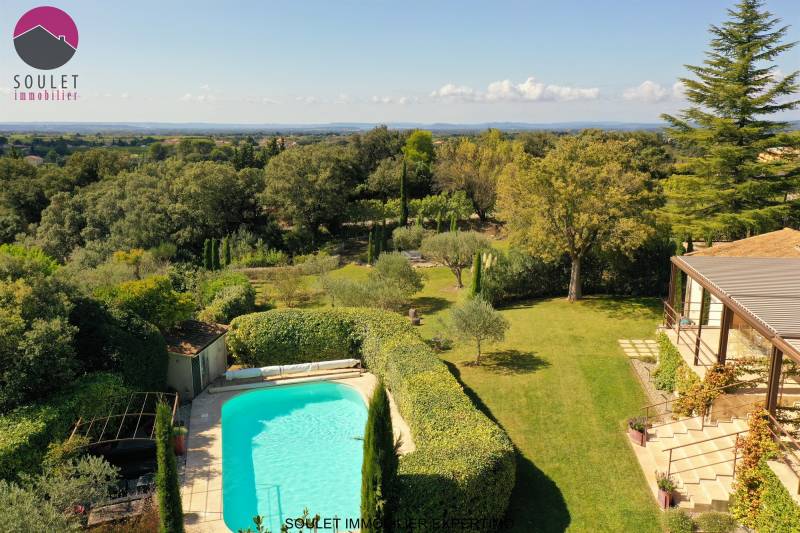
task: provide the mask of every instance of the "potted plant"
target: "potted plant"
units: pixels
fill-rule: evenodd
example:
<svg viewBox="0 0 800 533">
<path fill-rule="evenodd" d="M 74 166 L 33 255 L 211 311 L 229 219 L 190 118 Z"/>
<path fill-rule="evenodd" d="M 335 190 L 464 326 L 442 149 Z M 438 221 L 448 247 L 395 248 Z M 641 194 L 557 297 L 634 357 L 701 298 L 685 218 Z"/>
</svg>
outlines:
<svg viewBox="0 0 800 533">
<path fill-rule="evenodd" d="M 663 473 L 656 472 L 656 480 L 659 491 L 658 496 L 659 505 L 664 509 L 671 507 L 673 493 L 676 487 L 675 483 L 671 476 Z"/>
<path fill-rule="evenodd" d="M 638 418 L 632 418 L 628 420 L 628 434 L 631 441 L 640 446 L 645 446 L 647 438 L 646 433 L 647 426 L 645 417 L 640 417 Z"/>
<path fill-rule="evenodd" d="M 176 455 L 182 455 L 186 453 L 186 442 L 187 428 L 183 426 L 175 426 L 173 429 L 173 445 L 174 451 Z"/>
</svg>

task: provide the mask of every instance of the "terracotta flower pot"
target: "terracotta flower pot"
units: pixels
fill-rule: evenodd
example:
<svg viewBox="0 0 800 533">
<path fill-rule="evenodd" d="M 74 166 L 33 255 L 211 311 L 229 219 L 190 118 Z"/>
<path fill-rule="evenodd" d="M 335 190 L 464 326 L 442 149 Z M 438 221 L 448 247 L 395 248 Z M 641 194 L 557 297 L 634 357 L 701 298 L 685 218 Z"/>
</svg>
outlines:
<svg viewBox="0 0 800 533">
<path fill-rule="evenodd" d="M 174 451 L 176 455 L 184 455 L 186 452 L 186 438 L 185 434 L 177 434 L 173 436 L 173 445 Z"/>
<path fill-rule="evenodd" d="M 672 491 L 665 491 L 659 488 L 658 497 L 659 504 L 662 509 L 667 509 L 671 507 L 672 503 Z"/>
<path fill-rule="evenodd" d="M 639 431 L 633 428 L 629 427 L 628 430 L 628 434 L 631 441 L 640 446 L 645 446 L 646 440 L 646 433 L 643 431 Z"/>
</svg>

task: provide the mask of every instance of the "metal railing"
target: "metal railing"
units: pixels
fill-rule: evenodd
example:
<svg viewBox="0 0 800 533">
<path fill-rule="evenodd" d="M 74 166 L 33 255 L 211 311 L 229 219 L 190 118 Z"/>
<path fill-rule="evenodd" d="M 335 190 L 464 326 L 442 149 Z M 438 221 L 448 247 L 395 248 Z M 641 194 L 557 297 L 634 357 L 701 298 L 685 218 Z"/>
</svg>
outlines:
<svg viewBox="0 0 800 533">
<path fill-rule="evenodd" d="M 790 470 L 798 480 L 797 494 L 800 494 L 800 441 L 796 440 L 790 431 L 788 431 L 772 414 L 767 413 L 770 424 L 769 429 L 776 443 L 782 452 L 778 457 Z"/>
<path fill-rule="evenodd" d="M 687 460 L 708 454 L 733 449 L 733 457 L 730 459 L 722 460 L 715 463 L 707 464 L 700 466 L 692 466 L 684 470 L 678 471 L 679 474 L 693 470 L 730 462 L 733 462 L 732 476 L 735 476 L 736 465 L 736 461 L 738 454 L 738 438 L 740 434 L 749 432 L 749 428 L 738 431 L 678 445 L 668 448 L 662 451 L 668 452 L 667 478 L 672 474 L 672 463 L 680 461 Z M 676 450 L 709 442 L 730 437 L 736 437 L 733 446 L 705 451 L 689 456 L 673 459 L 673 452 Z"/>
<path fill-rule="evenodd" d="M 669 398 L 669 399 L 646 405 L 641 408 L 643 412 L 643 419 L 650 429 L 661 427 L 672 423 L 678 420 L 677 418 L 658 424 L 649 424 L 650 420 L 666 416 L 675 414 L 672 405 L 676 398 Z M 763 378 L 759 377 L 751 380 L 737 382 L 706 391 L 710 393 L 717 392 L 723 394 L 730 389 L 736 389 L 750 386 L 754 386 L 759 383 L 763 383 Z M 707 426 L 706 418 L 711 412 L 712 403 L 703 407 L 700 413 L 693 416 L 686 416 L 679 419 L 683 422 L 699 418 L 701 422 L 698 430 L 702 430 Z M 762 400 L 754 401 L 751 399 L 746 402 L 728 407 L 738 407 L 753 406 L 762 402 Z M 717 395 L 715 400 L 721 396 Z M 663 410 L 658 409 L 663 406 Z M 655 414 L 651 412 L 655 410 Z"/>
<path fill-rule="evenodd" d="M 668 301 L 663 300 L 663 322 L 665 326 L 676 332 L 676 344 L 679 348 L 682 339 L 681 334 L 688 335 L 688 339 L 684 339 L 685 345 L 694 351 L 694 366 L 712 366 L 718 362 L 718 353 L 703 340 L 700 333 L 702 327 L 694 323 L 684 324 L 683 319 L 688 318 L 674 309 Z"/>
</svg>

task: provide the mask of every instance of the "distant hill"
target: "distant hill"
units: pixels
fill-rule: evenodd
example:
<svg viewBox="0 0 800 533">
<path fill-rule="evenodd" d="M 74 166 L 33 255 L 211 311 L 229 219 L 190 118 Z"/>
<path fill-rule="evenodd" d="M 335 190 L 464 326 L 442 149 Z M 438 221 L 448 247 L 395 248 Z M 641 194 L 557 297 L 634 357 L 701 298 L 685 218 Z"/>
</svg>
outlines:
<svg viewBox="0 0 800 533">
<path fill-rule="evenodd" d="M 316 124 L 245 124 L 199 123 L 123 122 L 9 122 L 0 124 L 0 132 L 13 133 L 30 133 L 131 134 L 145 135 L 150 134 L 185 134 L 286 133 L 342 133 L 366 131 L 375 127 L 380 123 L 343 122 Z M 480 131 L 490 128 L 496 128 L 508 132 L 531 131 L 575 131 L 590 128 L 627 131 L 642 130 L 655 131 L 664 127 L 665 123 L 601 122 L 574 122 L 540 123 L 505 122 L 492 122 L 468 124 L 399 122 L 385 124 L 391 129 L 425 129 L 440 133 L 458 133 Z M 791 123 L 792 129 L 800 129 L 800 121 L 795 121 Z"/>
</svg>

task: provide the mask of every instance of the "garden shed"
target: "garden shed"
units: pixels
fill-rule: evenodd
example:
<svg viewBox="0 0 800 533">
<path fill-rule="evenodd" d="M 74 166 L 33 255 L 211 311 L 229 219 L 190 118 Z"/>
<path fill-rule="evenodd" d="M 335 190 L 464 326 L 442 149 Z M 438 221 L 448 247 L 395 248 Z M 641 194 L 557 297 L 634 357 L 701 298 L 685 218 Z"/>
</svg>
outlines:
<svg viewBox="0 0 800 533">
<path fill-rule="evenodd" d="M 224 373 L 227 368 L 227 349 L 225 343 L 226 326 L 190 320 L 182 323 L 165 335 L 169 359 L 167 382 L 170 387 L 178 392 L 182 400 L 191 400 L 201 392 L 216 378 Z"/>
</svg>

